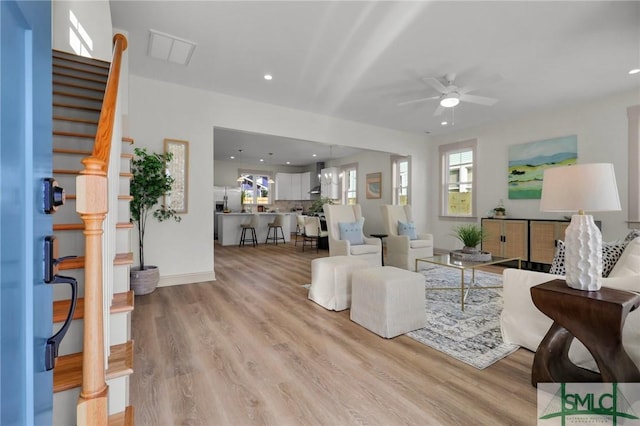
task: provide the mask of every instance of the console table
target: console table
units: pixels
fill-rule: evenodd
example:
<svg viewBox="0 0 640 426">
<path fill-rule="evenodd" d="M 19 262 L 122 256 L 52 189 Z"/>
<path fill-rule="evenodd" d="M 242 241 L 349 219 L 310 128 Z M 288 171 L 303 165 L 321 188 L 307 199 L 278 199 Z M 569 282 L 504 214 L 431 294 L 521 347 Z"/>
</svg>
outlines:
<svg viewBox="0 0 640 426">
<path fill-rule="evenodd" d="M 640 295 L 633 293 L 604 287 L 597 291 L 585 291 L 573 289 L 567 286 L 565 280 L 555 280 L 531 287 L 531 299 L 538 309 L 551 318 L 554 322 L 537 349 L 532 368 L 532 386 L 545 382 L 640 382 L 640 372 L 625 351 L 622 342 L 622 330 L 627 314 L 640 306 Z M 569 360 L 568 353 L 574 337 L 581 341 L 593 356 L 601 373 L 594 372 L 578 367 Z"/>
</svg>

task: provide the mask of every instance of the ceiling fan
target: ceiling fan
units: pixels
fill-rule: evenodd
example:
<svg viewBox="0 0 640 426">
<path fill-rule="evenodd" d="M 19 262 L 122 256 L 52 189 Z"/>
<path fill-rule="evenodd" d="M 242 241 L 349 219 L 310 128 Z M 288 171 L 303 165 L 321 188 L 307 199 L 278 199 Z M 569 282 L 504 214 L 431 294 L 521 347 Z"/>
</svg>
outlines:
<svg viewBox="0 0 640 426">
<path fill-rule="evenodd" d="M 445 108 L 451 108 L 456 106 L 461 102 L 466 102 L 489 106 L 494 105 L 498 100 L 494 98 L 468 94 L 470 92 L 476 90 L 480 87 L 494 83 L 502 79 L 499 75 L 495 75 L 488 78 L 479 83 L 468 85 L 464 87 L 456 87 L 455 82 L 456 74 L 451 73 L 444 76 L 443 81 L 433 77 L 426 77 L 421 80 L 426 83 L 438 91 L 441 94 L 434 96 L 410 100 L 399 103 L 398 106 L 403 106 L 438 99 L 440 102 L 433 115 L 438 116 L 443 112 Z"/>
</svg>

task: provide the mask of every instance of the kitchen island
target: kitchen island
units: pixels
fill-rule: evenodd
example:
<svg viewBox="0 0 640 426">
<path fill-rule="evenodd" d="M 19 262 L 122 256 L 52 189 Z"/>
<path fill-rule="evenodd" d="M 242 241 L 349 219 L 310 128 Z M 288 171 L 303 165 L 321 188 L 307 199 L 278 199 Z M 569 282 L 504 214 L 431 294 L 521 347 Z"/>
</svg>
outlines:
<svg viewBox="0 0 640 426">
<path fill-rule="evenodd" d="M 233 245 L 238 245 L 240 240 L 241 230 L 241 224 L 250 222 L 253 213 L 223 213 L 215 212 L 215 220 L 217 221 L 218 239 L 219 243 L 224 246 Z M 291 215 L 295 215 L 295 213 L 256 213 L 260 218 L 258 226 L 256 228 L 257 239 L 259 244 L 263 244 L 266 240 L 268 229 L 268 224 L 274 221 L 276 215 L 281 214 L 285 216 L 282 228 L 284 234 L 285 242 L 290 241 L 291 229 Z"/>
</svg>

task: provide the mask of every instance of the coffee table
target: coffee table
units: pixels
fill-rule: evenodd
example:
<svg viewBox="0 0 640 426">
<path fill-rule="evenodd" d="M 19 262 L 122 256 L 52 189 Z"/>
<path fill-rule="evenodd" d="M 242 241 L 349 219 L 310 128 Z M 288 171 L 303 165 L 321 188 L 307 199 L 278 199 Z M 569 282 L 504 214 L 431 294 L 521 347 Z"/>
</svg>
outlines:
<svg viewBox="0 0 640 426">
<path fill-rule="evenodd" d="M 521 257 L 507 257 L 491 256 L 491 260 L 483 261 L 465 261 L 453 258 L 447 254 L 424 258 L 417 258 L 415 262 L 416 271 L 420 271 L 418 267 L 419 262 L 424 262 L 457 269 L 461 272 L 460 288 L 461 294 L 461 310 L 464 310 L 465 301 L 469 291 L 474 286 L 478 289 L 501 288 L 503 286 L 477 286 L 475 279 L 475 272 L 477 268 L 485 266 L 510 262 L 517 261 L 519 270 L 521 267 Z M 472 277 L 469 283 L 465 283 L 465 271 L 471 270 Z M 457 287 L 439 287 L 437 288 L 430 288 L 430 290 L 457 290 Z"/>
</svg>

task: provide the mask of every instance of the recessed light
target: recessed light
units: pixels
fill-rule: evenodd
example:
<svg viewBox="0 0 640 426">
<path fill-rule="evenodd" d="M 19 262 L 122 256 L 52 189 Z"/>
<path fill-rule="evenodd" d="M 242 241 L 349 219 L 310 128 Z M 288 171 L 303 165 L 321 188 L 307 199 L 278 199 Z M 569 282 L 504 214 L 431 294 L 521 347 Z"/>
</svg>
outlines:
<svg viewBox="0 0 640 426">
<path fill-rule="evenodd" d="M 262 158 L 261 157 L 259 161 L 261 162 L 264 162 L 264 159 Z"/>
<path fill-rule="evenodd" d="M 233 159 L 231 160 L 235 159 L 235 156 L 231 155 L 233 156 L 230 156 L 230 159 Z"/>
<path fill-rule="evenodd" d="M 635 74 L 640 73 L 640 68 L 636 68 L 629 71 L 630 76 L 631 75 Z"/>
<path fill-rule="evenodd" d="M 449 123 L 447 121 L 443 121 L 440 123 L 442 126 L 445 126 Z"/>
<path fill-rule="evenodd" d="M 288 166 L 291 162 L 290 161 L 286 161 L 286 163 Z"/>
<path fill-rule="evenodd" d="M 265 80 L 271 80 L 273 79 L 272 75 L 268 74 L 265 74 L 264 77 Z"/>
<path fill-rule="evenodd" d="M 318 155 L 316 154 L 312 154 L 312 157 L 316 157 Z"/>
</svg>

